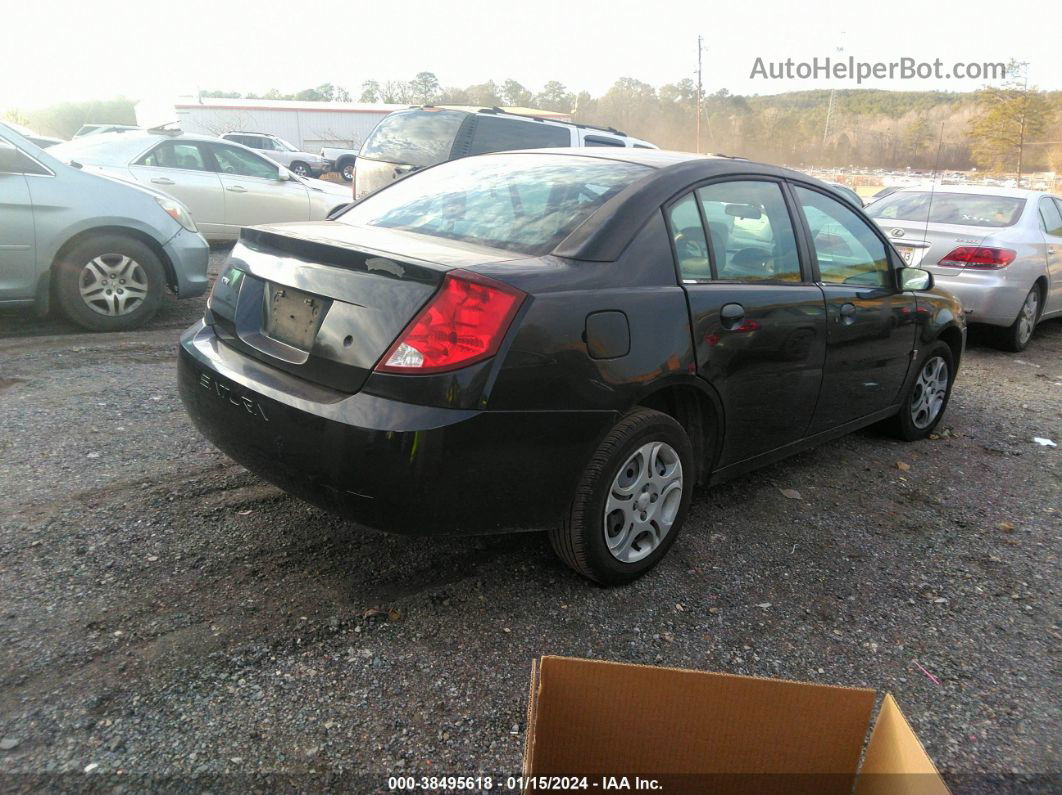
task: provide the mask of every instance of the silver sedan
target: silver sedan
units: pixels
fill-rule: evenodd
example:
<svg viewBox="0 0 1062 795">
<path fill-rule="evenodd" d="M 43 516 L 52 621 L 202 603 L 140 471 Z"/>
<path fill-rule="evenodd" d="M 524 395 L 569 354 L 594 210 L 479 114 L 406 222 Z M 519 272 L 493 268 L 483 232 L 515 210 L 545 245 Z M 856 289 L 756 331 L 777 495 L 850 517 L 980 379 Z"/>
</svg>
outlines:
<svg viewBox="0 0 1062 795">
<path fill-rule="evenodd" d="M 1062 316 L 1062 200 L 1055 196 L 1031 190 L 965 186 L 944 186 L 935 189 L 919 188 L 900 189 L 871 204 L 866 211 L 889 236 L 907 264 L 933 272 L 936 284 L 961 299 L 969 322 L 998 327 L 1001 345 L 1012 352 L 1024 350 L 1040 320 Z"/>
<path fill-rule="evenodd" d="M 210 137 L 171 132 L 133 130 L 89 136 L 52 147 L 48 152 L 61 160 L 126 180 L 139 182 L 175 197 L 188 207 L 201 233 L 210 240 L 229 240 L 238 238 L 241 227 L 278 222 L 323 220 L 337 207 L 351 201 L 350 187 L 296 176 L 286 168 L 239 144 Z"/>
</svg>

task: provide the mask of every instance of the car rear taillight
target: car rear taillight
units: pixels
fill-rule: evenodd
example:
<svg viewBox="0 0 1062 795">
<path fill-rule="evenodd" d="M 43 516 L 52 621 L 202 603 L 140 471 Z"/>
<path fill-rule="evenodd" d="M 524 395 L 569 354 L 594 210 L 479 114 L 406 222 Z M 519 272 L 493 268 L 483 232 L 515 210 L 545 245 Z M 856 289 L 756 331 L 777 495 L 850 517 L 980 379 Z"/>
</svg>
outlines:
<svg viewBox="0 0 1062 795">
<path fill-rule="evenodd" d="M 502 340 L 525 297 L 524 293 L 509 286 L 477 274 L 449 272 L 444 278 L 441 288 L 406 328 L 376 366 L 378 372 L 412 374 L 441 372 L 461 368 L 495 355 Z"/>
<path fill-rule="evenodd" d="M 954 249 L 939 261 L 938 266 L 990 270 L 1006 268 L 1016 257 L 1016 251 L 1006 249 L 988 247 L 961 246 Z"/>
</svg>

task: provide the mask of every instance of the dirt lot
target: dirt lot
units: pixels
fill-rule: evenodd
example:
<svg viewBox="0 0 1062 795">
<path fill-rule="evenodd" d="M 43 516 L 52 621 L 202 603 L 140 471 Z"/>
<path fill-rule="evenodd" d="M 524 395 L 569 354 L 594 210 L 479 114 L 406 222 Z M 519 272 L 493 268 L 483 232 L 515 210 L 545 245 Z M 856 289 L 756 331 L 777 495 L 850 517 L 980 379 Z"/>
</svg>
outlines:
<svg viewBox="0 0 1062 795">
<path fill-rule="evenodd" d="M 1047 790 L 1059 785 L 1059 615 L 1062 494 L 1060 450 L 1035 445 L 1036 435 L 1062 443 L 1062 322 L 1044 324 L 1026 354 L 1008 356 L 973 338 L 939 439 L 907 446 L 865 431 L 696 497 L 686 529 L 663 566 L 630 588 L 601 590 L 562 568 L 540 535 L 453 540 L 395 538 L 340 521 L 267 485 L 223 457 L 193 431 L 174 390 L 174 361 L 177 333 L 201 314 L 200 301 L 172 302 L 146 331 L 105 336 L 81 333 L 64 323 L 16 315 L 0 316 L 0 737 L 0 774 L 153 774 L 173 783 L 214 780 L 214 788 L 242 788 L 248 775 L 293 775 L 298 787 L 312 787 L 308 773 L 369 774 L 350 786 L 359 791 L 381 790 L 389 773 L 518 772 L 531 658 L 548 652 L 878 688 L 893 692 L 935 760 L 958 791 Z M 29 788 L 41 780 L 8 775 L 5 782 Z"/>
</svg>

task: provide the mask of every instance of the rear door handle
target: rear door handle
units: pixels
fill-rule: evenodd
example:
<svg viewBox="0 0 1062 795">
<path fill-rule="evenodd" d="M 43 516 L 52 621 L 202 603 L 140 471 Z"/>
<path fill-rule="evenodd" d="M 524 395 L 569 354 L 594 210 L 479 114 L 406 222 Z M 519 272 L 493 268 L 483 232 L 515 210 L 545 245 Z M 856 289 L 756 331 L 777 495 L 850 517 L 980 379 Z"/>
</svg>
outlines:
<svg viewBox="0 0 1062 795">
<path fill-rule="evenodd" d="M 232 192 L 243 193 L 247 192 L 247 189 L 245 187 L 238 185 L 231 185 L 226 187 L 227 190 Z"/>
<path fill-rule="evenodd" d="M 745 316 L 745 311 L 742 305 L 737 303 L 728 303 L 721 307 L 720 312 L 720 319 L 724 327 L 728 329 L 732 329 L 739 325 Z"/>
<path fill-rule="evenodd" d="M 156 177 L 158 178 L 153 178 L 149 181 L 156 184 L 167 185 L 173 185 L 176 183 L 172 180 L 164 177 Z"/>
</svg>

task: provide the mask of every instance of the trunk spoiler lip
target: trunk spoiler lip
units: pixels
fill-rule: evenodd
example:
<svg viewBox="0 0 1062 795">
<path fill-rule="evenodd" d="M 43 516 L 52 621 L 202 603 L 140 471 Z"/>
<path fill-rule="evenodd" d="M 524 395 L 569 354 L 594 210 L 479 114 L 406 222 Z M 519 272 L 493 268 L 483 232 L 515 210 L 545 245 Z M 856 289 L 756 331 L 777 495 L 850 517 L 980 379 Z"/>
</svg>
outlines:
<svg viewBox="0 0 1062 795">
<path fill-rule="evenodd" d="M 429 269 L 444 272 L 454 268 L 468 268 L 478 265 L 493 264 L 528 258 L 527 255 L 422 235 L 402 229 L 386 230 L 406 245 L 383 246 L 359 240 L 352 240 L 336 235 L 329 235 L 323 230 L 339 226 L 333 221 L 281 223 L 241 228 L 240 241 L 284 250 L 300 243 L 323 247 L 329 249 L 381 256 L 423 266 Z M 436 256 L 412 253 L 418 248 L 431 248 Z M 322 234 L 312 234 L 313 230 L 322 230 Z M 342 225 L 346 229 L 359 229 L 352 226 Z"/>
</svg>

